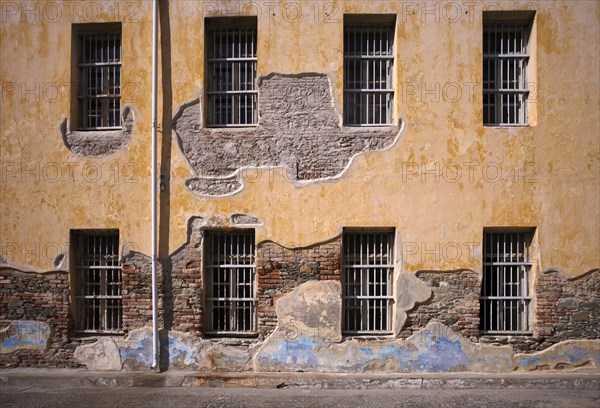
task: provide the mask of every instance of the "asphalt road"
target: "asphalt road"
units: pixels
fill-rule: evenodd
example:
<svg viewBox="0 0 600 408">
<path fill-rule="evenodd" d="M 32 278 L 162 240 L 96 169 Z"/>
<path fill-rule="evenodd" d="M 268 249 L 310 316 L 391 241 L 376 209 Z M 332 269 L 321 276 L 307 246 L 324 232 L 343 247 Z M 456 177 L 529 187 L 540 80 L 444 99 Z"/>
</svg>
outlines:
<svg viewBox="0 0 600 408">
<path fill-rule="evenodd" d="M 67 388 L 54 387 L 50 388 L 5 386 L 0 389 L 0 408 L 29 408 L 112 407 L 173 408 L 198 407 L 214 408 L 219 407 L 268 407 L 272 408 L 329 407 L 375 408 L 404 407 L 408 408 L 437 407 L 463 408 L 467 407 L 490 408 L 521 407 L 526 408 L 600 408 L 600 390 L 497 389 L 451 390 L 388 390 L 384 389 L 366 390 L 280 389 L 185 388 L 177 387 L 159 388 L 137 387 L 89 387 Z"/>
</svg>

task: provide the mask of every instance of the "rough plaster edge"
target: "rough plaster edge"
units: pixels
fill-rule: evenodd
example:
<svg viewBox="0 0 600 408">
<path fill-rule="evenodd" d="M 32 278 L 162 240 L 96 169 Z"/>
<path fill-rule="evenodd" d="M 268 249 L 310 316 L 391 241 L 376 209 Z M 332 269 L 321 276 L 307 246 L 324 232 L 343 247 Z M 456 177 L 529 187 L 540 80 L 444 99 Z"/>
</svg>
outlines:
<svg viewBox="0 0 600 408">
<path fill-rule="evenodd" d="M 217 199 L 234 196 L 246 188 L 246 184 L 240 174 L 243 171 L 250 169 L 256 170 L 271 169 L 283 169 L 286 175 L 288 169 L 285 165 L 265 166 L 253 166 L 247 165 L 239 168 L 231 174 L 222 176 L 206 176 L 198 175 L 195 170 L 184 151 L 181 138 L 176 130 L 174 129 L 176 135 L 179 149 L 195 176 L 186 179 L 184 184 L 191 194 L 204 198 L 213 198 Z M 357 156 L 371 152 L 381 152 L 389 150 L 396 145 L 405 128 L 405 121 L 400 117 L 398 123 L 398 132 L 393 141 L 387 146 L 381 149 L 364 151 L 358 152 L 349 158 L 345 167 L 337 175 L 307 180 L 289 180 L 297 189 L 312 184 L 330 182 L 335 182 L 344 177 Z M 341 131 L 358 132 L 373 128 L 362 127 L 358 128 L 343 126 L 343 120 L 342 115 L 336 107 L 334 102 L 333 91 L 333 86 L 330 75 L 323 73 L 309 72 L 297 74 L 289 74 L 274 72 L 261 76 L 257 79 L 258 97 L 260 102 L 260 88 L 263 81 L 277 75 L 290 78 L 302 78 L 306 76 L 317 76 L 326 77 L 329 86 L 330 100 L 332 110 L 337 113 L 338 121 L 338 126 Z M 240 187 L 232 192 L 225 194 L 215 195 L 199 193 L 192 190 L 187 186 L 192 179 L 217 180 L 240 179 Z M 196 104 L 201 105 L 201 98 L 198 96 L 179 105 L 173 118 L 172 123 L 176 123 L 186 109 Z M 241 131 L 254 132 L 261 126 L 260 121 L 260 108 L 259 106 L 257 123 L 256 127 L 246 128 L 239 129 Z M 200 121 L 198 130 L 204 130 L 203 114 L 203 110 L 199 108 Z M 378 129 L 386 129 L 386 125 L 381 127 L 372 127 Z M 396 126 L 391 124 L 389 127 Z"/>
<path fill-rule="evenodd" d="M 232 226 L 239 227 L 259 227 L 264 226 L 264 222 L 262 221 L 257 217 L 252 216 L 251 214 L 239 213 L 232 213 L 230 217 L 230 221 Z M 234 217 L 236 217 L 237 216 L 248 216 L 256 219 L 258 221 L 255 223 L 236 223 Z"/>
<path fill-rule="evenodd" d="M 567 281 L 575 281 L 582 278 L 586 277 L 595 273 L 596 273 L 600 272 L 600 268 L 594 268 L 585 272 L 580 275 L 573 277 L 569 277 L 568 276 Z"/>
<path fill-rule="evenodd" d="M 559 349 L 572 344 L 578 345 L 583 344 L 589 344 L 591 349 L 598 355 L 600 355 L 600 339 L 588 339 L 582 338 L 580 339 L 571 339 L 562 341 L 554 344 L 546 349 L 529 354 L 527 353 L 517 353 L 513 354 L 512 361 L 516 371 L 522 370 L 524 368 L 517 363 L 519 359 L 543 358 L 546 356 L 552 356 L 555 349 Z M 569 371 L 580 369 L 585 367 L 573 366 Z M 542 371 L 552 371 L 553 369 L 548 370 L 539 370 Z M 551 357 L 546 357 L 551 360 L 555 360 Z M 560 362 L 560 359 L 555 359 Z"/>
<path fill-rule="evenodd" d="M 595 273 L 600 272 L 600 268 L 593 268 L 586 271 L 578 275 L 574 276 L 570 275 L 564 268 L 560 267 L 547 267 L 540 273 L 538 273 L 538 277 L 544 275 L 552 274 L 553 273 L 557 273 L 563 280 L 570 281 L 575 281 Z"/>
<path fill-rule="evenodd" d="M 131 104 L 125 104 L 122 109 L 121 114 L 121 129 L 113 130 L 71 131 L 69 116 L 63 116 L 60 120 L 58 125 L 61 138 L 65 147 L 72 153 L 81 157 L 106 157 L 111 155 L 120 153 L 128 147 L 134 131 L 137 112 Z M 72 149 L 68 140 L 68 136 L 72 134 L 74 135 L 87 133 L 90 132 L 98 134 L 104 133 L 109 134 L 120 134 L 124 141 L 121 144 L 116 150 L 96 155 L 81 154 Z M 131 116 L 131 129 L 127 129 L 125 125 L 129 116 Z"/>
<path fill-rule="evenodd" d="M 344 177 L 352 165 L 356 157 L 360 155 L 375 152 L 382 152 L 390 149 L 396 145 L 405 128 L 405 123 L 401 118 L 399 121 L 399 130 L 393 141 L 387 146 L 381 149 L 363 151 L 356 153 L 348 159 L 346 166 L 337 175 L 307 180 L 293 180 L 286 176 L 288 167 L 284 165 L 262 166 L 253 166 L 247 165 L 240 167 L 234 172 L 228 175 L 222 176 L 208 176 L 196 175 L 185 180 L 185 186 L 192 194 L 204 198 L 211 198 L 220 199 L 224 197 L 230 197 L 236 195 L 246 188 L 246 181 L 241 177 L 241 173 L 250 170 L 264 170 L 281 169 L 284 175 L 284 179 L 289 181 L 294 187 L 299 188 L 305 187 L 312 184 L 334 182 L 336 182 Z M 190 189 L 187 183 L 195 179 L 199 179 L 215 181 L 222 180 L 239 180 L 241 186 L 232 192 L 220 195 L 199 193 Z"/>
<path fill-rule="evenodd" d="M 257 344 L 254 354 L 251 355 L 253 371 L 256 372 L 260 372 L 260 367 L 259 356 L 263 349 L 268 346 L 279 332 L 282 324 L 281 316 L 278 312 L 278 304 L 284 299 L 288 297 L 297 296 L 300 288 L 306 285 L 311 285 L 313 286 L 321 284 L 321 285 L 325 284 L 329 285 L 334 284 L 339 288 L 340 297 L 342 291 L 342 287 L 340 283 L 335 281 L 311 281 L 305 282 L 293 289 L 292 291 L 285 294 L 274 301 L 274 307 L 277 319 L 277 324 L 272 332 L 261 342 Z M 341 344 L 346 340 L 342 334 L 339 341 L 335 341 L 334 343 Z"/>
<path fill-rule="evenodd" d="M 57 269 L 50 269 L 44 270 L 32 268 L 18 264 L 13 263 L 9 262 L 0 262 L 0 270 L 12 270 L 23 273 L 32 273 L 39 274 L 43 275 L 51 273 L 69 273 L 69 270 Z"/>
<path fill-rule="evenodd" d="M 432 289 L 428 284 L 417 277 L 415 273 L 401 270 L 396 280 L 393 287 L 395 295 L 394 298 L 395 306 L 392 330 L 394 336 L 398 336 L 405 324 L 408 316 L 408 312 L 414 308 L 417 304 L 424 303 L 432 297 L 433 293 Z"/>
</svg>

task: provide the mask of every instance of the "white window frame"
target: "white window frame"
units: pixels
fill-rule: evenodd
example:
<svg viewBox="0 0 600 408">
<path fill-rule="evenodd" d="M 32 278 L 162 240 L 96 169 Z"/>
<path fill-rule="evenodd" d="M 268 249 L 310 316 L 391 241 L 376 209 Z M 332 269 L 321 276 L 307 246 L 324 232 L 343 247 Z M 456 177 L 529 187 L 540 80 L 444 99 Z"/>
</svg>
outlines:
<svg viewBox="0 0 600 408">
<path fill-rule="evenodd" d="M 77 230 L 72 232 L 75 266 L 75 332 L 82 334 L 122 334 L 123 301 L 122 290 L 122 269 L 120 258 L 119 234 L 118 230 Z"/>
<path fill-rule="evenodd" d="M 487 334 L 521 334 L 530 333 L 530 309 L 531 299 L 530 292 L 531 272 L 532 266 L 530 250 L 534 232 L 530 230 L 517 229 L 499 230 L 484 230 L 483 259 L 483 274 L 480 305 L 481 332 Z"/>
<path fill-rule="evenodd" d="M 391 125 L 393 121 L 394 93 L 393 77 L 394 73 L 394 40 L 395 30 L 394 23 L 357 23 L 352 22 L 344 24 L 344 113 L 344 126 L 384 126 Z"/>
<path fill-rule="evenodd" d="M 256 281 L 256 255 L 255 234 L 254 230 L 236 230 L 232 231 L 214 230 L 205 231 L 204 244 L 204 265 L 206 281 L 205 289 L 207 294 L 207 321 L 208 325 L 207 334 L 216 335 L 252 335 L 256 334 L 257 310 Z"/>
<path fill-rule="evenodd" d="M 235 19 L 209 18 L 206 25 L 207 33 L 206 37 L 207 85 L 207 127 L 247 127 L 256 126 L 258 119 L 258 92 L 256 84 L 257 58 L 257 30 L 256 19 Z"/>
<path fill-rule="evenodd" d="M 495 20 L 484 16 L 483 31 L 483 121 L 485 126 L 523 126 L 528 125 L 528 117 L 527 106 L 529 94 L 528 83 L 528 66 L 530 58 L 528 47 L 531 30 L 531 24 L 524 20 Z"/>
<path fill-rule="evenodd" d="M 395 235 L 394 229 L 351 229 L 344 229 L 342 243 L 342 256 L 343 274 L 342 278 L 343 292 L 342 296 L 343 304 L 343 333 L 350 335 L 363 335 L 367 334 L 382 335 L 392 334 L 393 300 L 394 243 Z"/>
<path fill-rule="evenodd" d="M 121 79 L 122 43 L 120 30 L 112 29 L 108 30 L 82 31 L 78 33 L 79 49 L 78 63 L 79 77 L 79 93 L 78 97 L 80 130 L 117 130 L 122 128 L 121 119 L 121 94 L 122 84 Z"/>
</svg>

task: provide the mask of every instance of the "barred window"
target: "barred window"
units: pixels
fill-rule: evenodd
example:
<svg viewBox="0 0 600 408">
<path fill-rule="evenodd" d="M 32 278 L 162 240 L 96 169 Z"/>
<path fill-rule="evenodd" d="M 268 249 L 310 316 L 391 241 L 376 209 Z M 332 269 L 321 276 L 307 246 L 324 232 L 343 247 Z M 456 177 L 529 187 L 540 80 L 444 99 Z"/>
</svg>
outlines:
<svg viewBox="0 0 600 408">
<path fill-rule="evenodd" d="M 391 124 L 393 119 L 393 102 L 394 98 L 393 81 L 393 69 L 394 57 L 393 53 L 394 33 L 394 24 L 388 23 L 376 23 L 364 24 L 353 23 L 344 25 L 344 124 L 352 126 L 367 125 L 384 125 Z"/>
<path fill-rule="evenodd" d="M 79 333 L 122 333 L 122 271 L 119 253 L 119 232 L 115 230 L 106 230 L 104 231 L 74 231 L 72 235 L 75 264 L 74 289 L 76 305 L 75 316 L 75 330 Z"/>
<path fill-rule="evenodd" d="M 243 18 L 239 19 L 212 18 L 207 20 L 206 52 L 207 56 L 207 125 L 216 127 L 235 126 L 251 126 L 257 124 L 257 102 L 258 98 L 256 84 L 257 48 L 257 36 L 256 19 Z"/>
<path fill-rule="evenodd" d="M 483 248 L 484 256 L 483 265 L 484 269 L 480 303 L 481 331 L 489 333 L 512 333 L 529 332 L 530 280 L 531 263 L 530 258 L 530 248 L 534 231 L 513 230 L 509 231 L 493 231 L 484 231 L 484 243 Z"/>
<path fill-rule="evenodd" d="M 394 233 L 394 229 L 376 230 L 349 229 L 343 232 L 343 331 L 348 334 L 390 334 L 392 327 L 392 285 Z"/>
<path fill-rule="evenodd" d="M 255 271 L 255 238 L 253 230 L 242 230 L 240 231 L 207 231 L 205 237 L 204 255 L 207 284 L 206 283 L 209 323 L 209 333 L 216 334 L 251 334 L 255 332 L 256 316 Z"/>
<path fill-rule="evenodd" d="M 484 13 L 483 38 L 483 120 L 485 125 L 523 125 L 528 123 L 527 108 L 528 90 L 527 67 L 529 60 L 528 47 L 530 24 L 524 21 L 494 21 Z"/>
<path fill-rule="evenodd" d="M 79 60 L 78 64 L 79 72 L 79 128 L 83 130 L 114 129 L 121 129 L 121 31 L 111 31 L 79 32 Z"/>
</svg>

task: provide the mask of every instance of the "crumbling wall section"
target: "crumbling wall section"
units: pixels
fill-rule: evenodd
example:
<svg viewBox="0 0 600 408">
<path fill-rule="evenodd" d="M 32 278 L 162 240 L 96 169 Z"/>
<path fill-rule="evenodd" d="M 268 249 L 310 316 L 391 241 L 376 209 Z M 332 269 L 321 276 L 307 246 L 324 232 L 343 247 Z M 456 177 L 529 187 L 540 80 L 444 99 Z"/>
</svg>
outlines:
<svg viewBox="0 0 600 408">
<path fill-rule="evenodd" d="M 0 367 L 12 366 L 75 367 L 80 365 L 73 359 L 73 352 L 78 343 L 71 340 L 69 334 L 72 323 L 69 306 L 69 282 L 68 273 L 62 272 L 34 273 L 7 268 L 0 270 L 0 324 L 3 330 L 0 336 L 1 351 L 0 356 Z"/>
<path fill-rule="evenodd" d="M 392 146 L 399 136 L 402 125 L 365 128 L 342 127 L 340 116 L 333 104 L 330 80 L 325 74 L 309 73 L 295 75 L 272 74 L 259 78 L 259 124 L 254 128 L 203 128 L 200 102 L 196 100 L 182 106 L 174 119 L 174 126 L 181 149 L 197 176 L 186 180 L 187 187 L 196 194 L 219 196 L 235 193 L 243 188 L 240 170 L 251 167 L 284 167 L 286 176 L 293 182 L 311 181 L 336 177 L 342 174 L 354 156 L 362 152 L 387 149 Z"/>
<path fill-rule="evenodd" d="M 431 287 L 432 293 L 429 299 L 416 305 L 408 314 L 406 322 L 400 334 L 400 338 L 407 338 L 423 329 L 434 319 L 440 322 L 455 332 L 467 338 L 479 337 L 479 314 L 480 280 L 476 272 L 466 270 L 441 272 L 435 271 L 419 271 L 415 275 Z"/>
<path fill-rule="evenodd" d="M 123 257 L 122 262 L 122 296 L 123 314 L 122 318 L 123 332 L 127 333 L 132 331 L 152 324 L 152 283 L 151 260 L 149 256 L 136 252 L 130 252 Z M 158 278 L 159 310 L 162 310 L 162 298 L 161 294 L 162 290 L 162 267 L 158 263 L 157 272 Z M 159 313 L 159 325 L 163 324 L 163 314 Z"/>
<path fill-rule="evenodd" d="M 277 316 L 275 308 L 276 301 L 282 296 L 290 292 L 305 282 L 316 280 L 327 280 L 340 281 L 341 275 L 341 236 L 332 240 L 305 248 L 288 249 L 272 242 L 265 242 L 260 244 L 257 249 L 257 285 L 258 307 L 258 332 L 261 337 L 269 335 L 275 328 L 277 324 Z"/>
<path fill-rule="evenodd" d="M 60 130 L 63 142 L 70 151 L 80 156 L 91 157 L 97 157 L 106 156 L 124 150 L 129 145 L 133 132 L 135 115 L 132 107 L 125 107 L 122 112 L 121 117 L 122 128 L 118 130 L 86 131 L 71 131 L 69 128 L 69 121 L 67 118 L 61 123 Z"/>
</svg>

